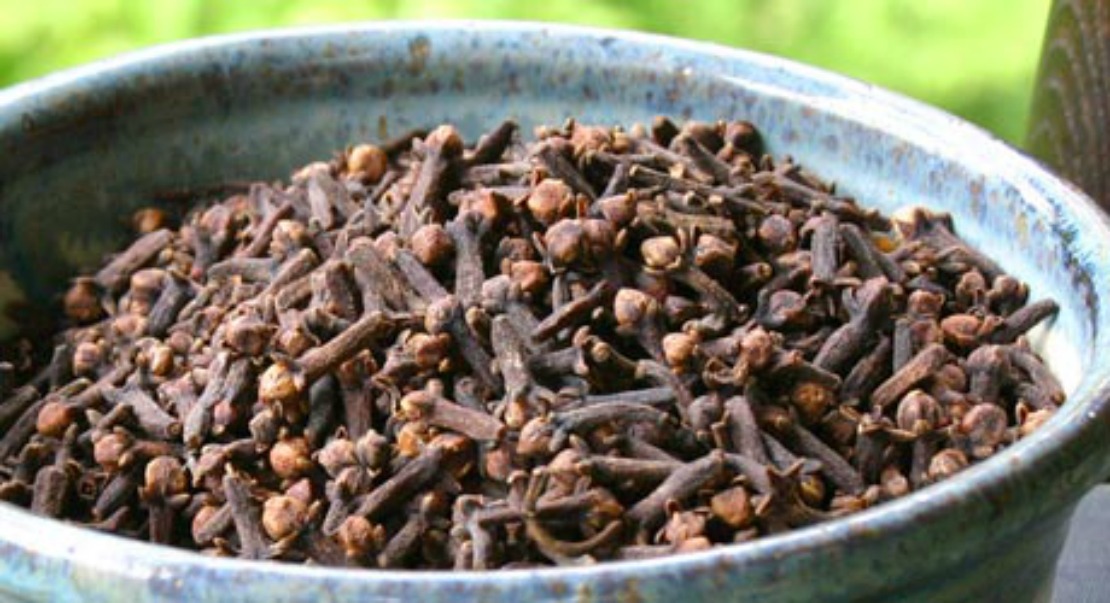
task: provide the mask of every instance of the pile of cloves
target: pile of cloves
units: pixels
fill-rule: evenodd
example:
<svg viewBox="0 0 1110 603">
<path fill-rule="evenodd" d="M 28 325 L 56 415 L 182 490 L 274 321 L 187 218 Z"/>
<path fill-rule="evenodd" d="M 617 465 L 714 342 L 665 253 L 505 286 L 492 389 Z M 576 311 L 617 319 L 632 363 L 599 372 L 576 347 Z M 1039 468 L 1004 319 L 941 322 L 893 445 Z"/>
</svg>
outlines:
<svg viewBox="0 0 1110 603">
<path fill-rule="evenodd" d="M 0 499 L 78 524 L 216 555 L 357 567 L 492 569 L 653 557 L 749 540 L 851 513 L 925 487 L 997 452 L 1043 423 L 1064 400 L 1064 391 L 1027 343 L 1024 333 L 1057 310 L 1050 300 L 1027 304 L 1027 288 L 958 238 L 948 217 L 916 207 L 889 219 L 856 204 L 790 160 L 765 156 L 757 131 L 746 121 L 677 124 L 659 117 L 649 127 L 611 128 L 574 124 L 539 129 L 527 144 L 508 120 L 468 146 L 449 124 L 378 145 L 362 144 L 295 172 L 289 185 L 259 183 L 201 203 L 176 225 L 167 211 L 147 208 L 134 217 L 140 237 L 91 276 L 76 279 L 63 301 L 68 324 L 45 367 L 0 363 Z"/>
</svg>

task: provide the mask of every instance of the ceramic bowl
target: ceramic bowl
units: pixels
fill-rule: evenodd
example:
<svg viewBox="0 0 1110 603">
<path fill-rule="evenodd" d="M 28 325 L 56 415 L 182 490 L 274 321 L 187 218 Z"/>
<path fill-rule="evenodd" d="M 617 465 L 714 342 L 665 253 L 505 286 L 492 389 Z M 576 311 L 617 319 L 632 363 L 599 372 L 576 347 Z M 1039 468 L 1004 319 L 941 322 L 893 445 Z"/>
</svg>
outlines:
<svg viewBox="0 0 1110 603">
<path fill-rule="evenodd" d="M 124 243 L 129 212 L 161 192 L 237 180 L 286 177 L 292 168 L 356 141 L 378 140 L 414 127 L 454 121 L 470 139 L 508 115 L 529 127 L 574 116 L 582 121 L 630 124 L 660 114 L 696 119 L 743 118 L 760 125 L 770 152 L 790 154 L 866 204 L 886 211 L 919 203 L 952 213 L 962 235 L 1030 284 L 1033 297 L 1053 296 L 1061 305 L 1060 314 L 1035 342 L 1065 383 L 1071 397 L 1061 413 L 1035 435 L 951 480 L 844 519 L 745 544 L 676 557 L 584 567 L 480 573 L 355 571 L 217 559 L 86 531 L 0 504 L 0 594 L 22 601 L 310 601 L 333 600 L 392 601 L 841 601 L 865 599 L 948 601 L 1021 600 L 1047 597 L 1071 513 L 1084 491 L 1108 474 L 1110 423 L 1110 226 L 1091 201 L 1007 145 L 949 115 L 879 89 L 789 61 L 723 47 L 631 33 L 516 23 L 394 23 L 246 34 L 173 44 L 65 72 L 0 92 L 0 271 L 0 295 L 25 307 L 49 307 L 70 276 Z"/>
</svg>

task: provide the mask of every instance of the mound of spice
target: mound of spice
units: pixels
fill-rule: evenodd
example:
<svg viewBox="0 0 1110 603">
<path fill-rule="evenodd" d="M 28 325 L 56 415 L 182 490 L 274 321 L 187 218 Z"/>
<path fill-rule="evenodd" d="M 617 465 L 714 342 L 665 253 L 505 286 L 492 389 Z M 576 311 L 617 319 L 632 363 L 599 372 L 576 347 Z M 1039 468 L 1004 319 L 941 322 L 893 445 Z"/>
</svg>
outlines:
<svg viewBox="0 0 1110 603">
<path fill-rule="evenodd" d="M 201 202 L 176 229 L 157 208 L 135 216 L 141 236 L 94 275 L 77 279 L 63 301 L 72 327 L 58 335 L 53 360 L 22 388 L 11 364 L 0 365 L 0 498 L 65 521 L 214 555 L 360 567 L 488 569 L 645 558 L 746 541 L 846 515 L 925 487 L 991 455 L 1034 430 L 1065 400 L 1062 388 L 1031 349 L 1023 334 L 1057 310 L 1052 301 L 1027 302 L 1027 288 L 956 236 L 948 216 L 914 208 L 888 219 L 844 196 L 793 162 L 763 155 L 758 132 L 747 122 L 677 124 L 658 117 L 650 127 L 608 128 L 575 124 L 540 129 L 527 145 L 508 120 L 468 147 L 452 125 L 410 134 L 380 146 L 364 144 L 295 172 L 288 186 L 256 183 L 225 200 Z"/>
</svg>

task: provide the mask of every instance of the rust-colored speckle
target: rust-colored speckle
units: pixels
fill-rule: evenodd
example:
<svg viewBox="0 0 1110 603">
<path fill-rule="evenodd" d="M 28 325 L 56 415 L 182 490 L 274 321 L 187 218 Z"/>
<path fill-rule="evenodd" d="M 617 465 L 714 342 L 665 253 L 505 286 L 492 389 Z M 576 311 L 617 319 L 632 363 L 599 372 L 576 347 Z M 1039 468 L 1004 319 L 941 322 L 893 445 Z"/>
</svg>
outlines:
<svg viewBox="0 0 1110 603">
<path fill-rule="evenodd" d="M 718 589 L 724 589 L 729 583 L 729 579 L 735 574 L 736 570 L 732 563 L 729 562 L 727 558 L 721 557 L 714 563 L 710 573 L 710 577 L 714 585 Z"/>
<path fill-rule="evenodd" d="M 410 71 L 415 74 L 419 74 L 425 69 L 431 50 L 431 43 L 428 37 L 422 35 L 414 38 L 409 44 L 409 52 L 412 60 L 410 66 Z"/>
<path fill-rule="evenodd" d="M 594 601 L 593 588 L 587 583 L 580 583 L 576 589 L 576 601 L 579 603 L 589 603 Z"/>
<path fill-rule="evenodd" d="M 1024 246 L 1029 245 L 1029 231 L 1030 229 L 1028 215 L 1023 212 L 1016 212 L 1014 219 L 1014 226 L 1017 239 L 1019 245 Z"/>
<path fill-rule="evenodd" d="M 618 601 L 621 603 L 642 603 L 644 599 L 639 591 L 639 587 L 638 580 L 634 578 L 628 578 L 624 583 L 624 585 L 618 593 Z"/>
<path fill-rule="evenodd" d="M 559 598 L 563 598 L 567 596 L 569 592 L 569 587 L 565 582 L 559 581 L 551 581 L 548 585 L 552 593 Z"/>
<path fill-rule="evenodd" d="M 386 115 L 383 114 L 378 116 L 377 125 L 377 134 L 378 140 L 384 141 L 389 139 L 388 121 Z"/>
<path fill-rule="evenodd" d="M 982 197 L 984 189 L 984 183 L 982 177 L 974 179 L 970 182 L 968 186 L 969 194 L 973 197 Z"/>
</svg>

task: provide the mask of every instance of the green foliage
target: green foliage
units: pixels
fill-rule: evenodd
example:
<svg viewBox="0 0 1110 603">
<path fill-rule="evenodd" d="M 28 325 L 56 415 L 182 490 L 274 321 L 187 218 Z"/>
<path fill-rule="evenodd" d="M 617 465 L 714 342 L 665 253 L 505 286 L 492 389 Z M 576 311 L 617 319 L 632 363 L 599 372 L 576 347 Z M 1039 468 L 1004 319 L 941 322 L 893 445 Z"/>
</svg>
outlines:
<svg viewBox="0 0 1110 603">
<path fill-rule="evenodd" d="M 506 0 L 142 0 L 0 0 L 0 86 L 143 46 L 201 35 L 284 26 L 360 20 L 449 18 L 520 19 L 586 24 L 650 31 L 759 50 L 834 70 L 910 95 L 970 119 L 1010 141 L 1021 140 L 1048 4 L 1047 0 L 929 0 L 644 0 L 630 3 L 617 0 L 546 0 L 537 3 Z"/>
</svg>

